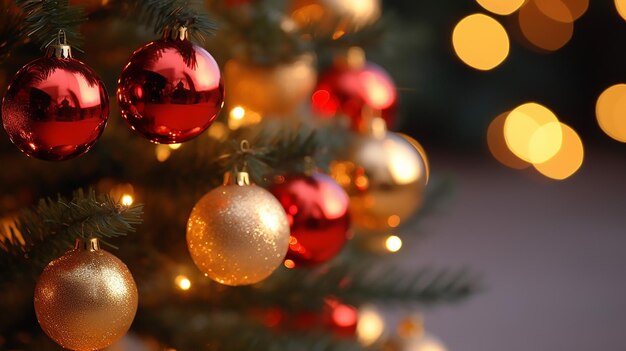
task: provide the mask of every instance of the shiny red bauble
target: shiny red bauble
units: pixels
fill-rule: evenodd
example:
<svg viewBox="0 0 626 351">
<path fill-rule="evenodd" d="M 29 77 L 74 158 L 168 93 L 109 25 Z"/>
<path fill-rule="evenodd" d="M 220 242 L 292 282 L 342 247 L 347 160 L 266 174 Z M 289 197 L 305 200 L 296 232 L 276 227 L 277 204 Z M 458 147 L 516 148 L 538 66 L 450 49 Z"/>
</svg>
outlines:
<svg viewBox="0 0 626 351">
<path fill-rule="evenodd" d="M 298 175 L 281 178 L 270 190 L 283 206 L 289 221 L 291 232 L 289 248 L 286 259 L 292 261 L 296 267 L 311 265 L 328 261 L 337 255 L 344 245 L 349 235 L 350 222 L 349 213 L 349 198 L 343 189 L 330 177 L 321 173 L 314 173 L 310 175 Z"/>
<path fill-rule="evenodd" d="M 2 118 L 4 127 L 12 142 L 27 155 L 41 159 L 58 161 L 72 158 L 87 152 L 96 142 L 105 128 L 109 110 L 109 101 L 104 85 L 92 69 L 80 61 L 72 58 L 59 58 L 52 56 L 34 60 L 19 70 L 9 87 L 2 103 Z"/>
<path fill-rule="evenodd" d="M 378 65 L 371 63 L 366 63 L 356 67 L 348 65 L 335 65 L 320 75 L 317 86 L 312 96 L 312 106 L 315 112 L 324 117 L 331 117 L 342 114 L 348 116 L 351 120 L 351 124 L 354 129 L 358 129 L 361 123 L 363 108 L 367 107 L 380 112 L 388 127 L 392 127 L 395 117 L 397 105 L 397 97 L 396 86 L 387 72 Z"/>
<path fill-rule="evenodd" d="M 215 59 L 204 49 L 194 44 L 187 39 L 174 39 L 166 38 L 149 43 L 135 51 L 120 76 L 117 97 L 122 114 L 132 129 L 138 132 L 153 142 L 169 144 L 187 141 L 197 136 L 209 127 L 222 107 L 224 96 L 221 73 Z"/>
</svg>

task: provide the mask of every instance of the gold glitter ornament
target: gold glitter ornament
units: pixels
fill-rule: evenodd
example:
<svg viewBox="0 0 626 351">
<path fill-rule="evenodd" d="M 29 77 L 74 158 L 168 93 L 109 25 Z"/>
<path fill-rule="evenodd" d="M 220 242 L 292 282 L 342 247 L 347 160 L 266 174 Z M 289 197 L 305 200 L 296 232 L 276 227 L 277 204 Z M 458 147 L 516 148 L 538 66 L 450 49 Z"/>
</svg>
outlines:
<svg viewBox="0 0 626 351">
<path fill-rule="evenodd" d="M 331 175 L 347 192 L 350 198 L 350 207 L 352 222 L 357 229 L 376 231 L 396 227 L 419 208 L 423 201 L 425 187 L 428 179 L 428 170 L 426 162 L 420 155 L 417 149 L 406 140 L 397 134 L 386 130 L 385 123 L 382 118 L 375 118 L 370 120 L 367 132 L 355 136 L 346 154 L 342 159 L 331 163 Z"/>
<path fill-rule="evenodd" d="M 125 264 L 112 254 L 100 249 L 98 239 L 82 240 L 78 239 L 74 249 L 49 263 L 42 273 L 35 288 L 34 301 L 35 312 L 40 325 L 46 334 L 64 348 L 78 351 L 97 350 L 107 347 L 125 335 L 133 321 L 138 306 L 138 292 L 132 276 Z"/>
<path fill-rule="evenodd" d="M 205 194 L 193 208 L 187 226 L 187 241 L 190 254 L 197 267 L 213 280 L 226 285 L 234 286 L 254 284 L 266 278 L 281 264 L 288 250 L 290 231 L 287 216 L 278 200 L 268 191 L 260 187 L 249 184 L 247 173 L 241 172 L 236 175 L 236 182 L 228 175 L 225 184 Z"/>
</svg>

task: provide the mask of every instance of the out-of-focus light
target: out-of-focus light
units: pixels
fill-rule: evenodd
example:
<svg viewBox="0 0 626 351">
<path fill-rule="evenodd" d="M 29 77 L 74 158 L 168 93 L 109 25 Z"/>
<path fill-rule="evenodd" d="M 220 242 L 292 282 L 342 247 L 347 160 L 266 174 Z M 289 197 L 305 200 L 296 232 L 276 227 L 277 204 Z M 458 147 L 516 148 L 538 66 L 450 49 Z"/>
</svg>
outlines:
<svg viewBox="0 0 626 351">
<path fill-rule="evenodd" d="M 494 119 L 490 124 L 487 131 L 487 141 L 488 147 L 493 157 L 505 166 L 515 169 L 524 169 L 530 166 L 529 163 L 521 159 L 511 152 L 507 146 L 504 134 L 504 125 L 509 112 L 503 113 Z"/>
<path fill-rule="evenodd" d="M 189 280 L 187 276 L 183 275 L 178 275 L 175 279 L 175 283 L 178 288 L 185 291 L 190 289 L 191 285 L 191 281 Z"/>
<path fill-rule="evenodd" d="M 245 108 L 241 106 L 237 106 L 232 109 L 229 114 L 228 124 L 229 128 L 233 130 L 246 126 L 256 124 L 260 122 L 262 118 L 260 114 L 253 111 Z"/>
<path fill-rule="evenodd" d="M 387 238 L 385 242 L 385 246 L 388 251 L 393 253 L 397 252 L 401 249 L 403 244 L 401 239 L 398 236 L 392 235 Z"/>
<path fill-rule="evenodd" d="M 589 0 L 541 0 L 535 2 L 541 12 L 551 18 L 560 22 L 571 22 L 581 17 L 587 10 L 589 6 Z"/>
<path fill-rule="evenodd" d="M 486 10 L 499 15 L 508 15 L 516 11 L 523 5 L 525 0 L 476 0 L 478 4 L 482 6 Z"/>
<path fill-rule="evenodd" d="M 384 320 L 376 308 L 369 306 L 364 306 L 359 311 L 359 313 L 356 332 L 358 340 L 363 346 L 368 346 L 374 344 L 382 335 L 385 329 L 385 325 Z"/>
<path fill-rule="evenodd" d="M 626 0 L 615 0 L 615 6 L 619 15 L 625 20 L 626 20 Z"/>
<path fill-rule="evenodd" d="M 179 149 L 182 145 L 181 143 L 178 143 L 174 144 L 170 144 L 168 145 L 170 149 L 175 150 Z"/>
<path fill-rule="evenodd" d="M 124 194 L 121 199 L 121 203 L 125 206 L 129 206 L 133 204 L 134 200 L 132 196 L 129 194 Z"/>
<path fill-rule="evenodd" d="M 419 158 L 419 156 L 415 149 L 408 143 L 401 139 L 388 139 L 383 142 L 383 147 L 389 158 L 389 171 L 393 179 L 400 185 L 412 183 L 413 182 L 420 177 L 425 178 L 423 175 L 425 173 L 424 166 Z"/>
<path fill-rule="evenodd" d="M 600 127 L 607 135 L 616 140 L 622 142 L 626 142 L 626 84 L 616 84 L 606 89 L 599 97 L 596 104 L 596 115 L 597 121 Z"/>
<path fill-rule="evenodd" d="M 289 269 L 291 269 L 295 268 L 295 262 L 293 260 L 287 259 L 284 262 L 284 266 Z"/>
<path fill-rule="evenodd" d="M 347 327 L 354 326 L 357 322 L 357 311 L 354 307 L 342 304 L 340 304 L 333 308 L 332 317 L 333 321 L 337 326 L 342 327 Z"/>
<path fill-rule="evenodd" d="M 168 146 L 164 144 L 161 144 L 156 146 L 155 153 L 156 157 L 159 162 L 165 162 L 171 155 L 171 150 Z"/>
<path fill-rule="evenodd" d="M 237 106 L 230 111 L 230 116 L 232 119 L 239 120 L 243 119 L 245 115 L 245 111 L 246 112 L 244 108 L 240 106 Z"/>
<path fill-rule="evenodd" d="M 473 14 L 464 18 L 455 26 L 452 37 L 453 46 L 457 55 L 463 62 L 472 67 L 481 70 L 491 70 L 503 62 L 509 54 L 510 45 L 507 33 L 503 26 L 493 18 L 483 14 Z"/>
<path fill-rule="evenodd" d="M 403 350 L 408 351 L 447 351 L 447 349 L 442 342 L 435 338 L 425 333 L 422 337 L 409 339 L 405 341 L 405 346 Z"/>
<path fill-rule="evenodd" d="M 406 318 L 403 318 L 400 322 L 397 327 L 397 334 L 403 338 L 413 338 L 415 339 L 423 337 L 425 333 L 424 328 L 424 322 L 423 318 L 421 314 L 417 314 Z"/>
<path fill-rule="evenodd" d="M 558 180 L 562 180 L 567 178 L 574 174 L 582 165 L 584 157 L 584 148 L 581 140 L 577 133 L 570 127 L 561 123 L 562 133 L 563 138 L 562 142 L 562 146 L 556 155 L 544 163 L 534 164 L 534 166 L 539 172 L 547 177 Z"/>
<path fill-rule="evenodd" d="M 504 125 L 504 136 L 508 147 L 519 158 L 530 163 L 542 163 L 550 159 L 559 151 L 562 141 L 562 131 L 558 119 L 554 113 L 545 107 L 536 103 L 532 102 L 521 105 L 510 112 L 506 118 Z"/>
<path fill-rule="evenodd" d="M 399 226 L 401 221 L 400 217 L 397 215 L 390 215 L 388 219 L 388 224 L 391 228 L 395 228 Z"/>
<path fill-rule="evenodd" d="M 559 20 L 551 18 L 541 11 L 538 4 L 545 0 L 528 0 L 518 12 L 518 23 L 522 34 L 527 41 L 533 46 L 539 49 L 549 51 L 555 51 L 567 44 L 572 37 L 574 29 L 573 18 L 569 14 L 569 20 Z M 569 10 L 563 5 L 565 15 L 560 16 L 566 18 L 569 13 Z"/>
<path fill-rule="evenodd" d="M 228 133 L 228 129 L 225 124 L 221 123 L 223 122 L 216 121 L 209 127 L 208 132 L 207 132 L 210 138 L 217 140 L 223 140 L 227 137 Z"/>
</svg>

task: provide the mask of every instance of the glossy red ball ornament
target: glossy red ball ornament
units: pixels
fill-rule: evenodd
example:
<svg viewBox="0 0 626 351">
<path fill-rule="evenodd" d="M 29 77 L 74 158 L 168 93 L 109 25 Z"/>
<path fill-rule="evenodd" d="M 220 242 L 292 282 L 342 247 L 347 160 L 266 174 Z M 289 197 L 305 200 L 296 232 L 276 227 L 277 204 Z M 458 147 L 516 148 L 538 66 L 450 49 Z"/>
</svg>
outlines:
<svg viewBox="0 0 626 351">
<path fill-rule="evenodd" d="M 224 96 L 222 78 L 218 65 L 213 57 L 204 49 L 190 42 L 184 30 L 179 37 L 174 38 L 168 37 L 148 43 L 134 52 L 119 79 L 117 97 L 122 115 L 133 130 L 137 131 L 153 142 L 168 144 L 184 142 L 196 137 L 209 127 L 222 107 Z"/>
<path fill-rule="evenodd" d="M 283 206 L 288 217 L 291 233 L 289 248 L 286 259 L 292 261 L 294 267 L 311 265 L 328 261 L 337 255 L 344 245 L 349 235 L 350 222 L 349 213 L 349 199 L 345 191 L 330 177 L 321 173 L 314 173 L 310 175 L 298 175 L 281 178 L 270 190 Z"/>
<path fill-rule="evenodd" d="M 320 75 L 316 89 L 312 96 L 312 106 L 315 112 L 324 117 L 331 117 L 342 114 L 350 118 L 352 127 L 357 131 L 362 121 L 362 109 L 367 106 L 376 111 L 380 112 L 388 127 L 391 127 L 394 121 L 397 107 L 397 97 L 396 86 L 387 72 L 378 65 L 371 63 L 366 63 L 362 65 L 352 66 L 346 64 L 342 65 L 335 65 Z"/>
<path fill-rule="evenodd" d="M 102 82 L 92 68 L 69 56 L 69 46 L 65 53 L 66 57 L 55 57 L 53 48 L 50 55 L 33 61 L 20 69 L 10 84 L 2 103 L 2 118 L 4 127 L 11 141 L 23 152 L 29 156 L 47 160 L 57 161 L 70 159 L 86 152 L 95 144 L 105 128 L 109 110 L 108 96 Z"/>
</svg>

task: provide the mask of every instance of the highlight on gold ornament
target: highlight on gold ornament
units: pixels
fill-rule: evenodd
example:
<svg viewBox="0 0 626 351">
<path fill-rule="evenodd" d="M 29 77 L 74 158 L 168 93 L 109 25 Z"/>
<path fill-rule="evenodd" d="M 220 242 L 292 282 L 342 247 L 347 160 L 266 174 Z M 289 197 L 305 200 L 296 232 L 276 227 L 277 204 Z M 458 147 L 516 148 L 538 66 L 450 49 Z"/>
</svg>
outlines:
<svg viewBox="0 0 626 351">
<path fill-rule="evenodd" d="M 362 134 L 355 135 L 345 155 L 340 159 L 331 163 L 331 175 L 347 192 L 350 198 L 350 210 L 353 223 L 357 229 L 375 231 L 397 226 L 401 224 L 403 220 L 412 214 L 421 206 L 428 177 L 428 166 L 416 148 L 404 138 L 395 133 L 387 131 L 383 120 L 377 117 L 370 120 L 369 129 Z"/>
<path fill-rule="evenodd" d="M 487 144 L 494 158 L 506 166 L 516 169 L 525 169 L 531 165 L 541 174 L 551 179 L 562 180 L 572 176 L 582 165 L 584 157 L 584 147 L 582 141 L 576 132 L 569 126 L 559 121 L 558 117 L 550 110 L 542 105 L 534 102 L 530 102 L 521 105 L 510 111 L 497 116 L 490 125 L 487 131 Z M 607 114 L 601 115 L 605 118 L 610 117 L 612 96 L 610 92 L 600 99 L 597 108 L 600 114 L 609 111 Z"/>
</svg>

